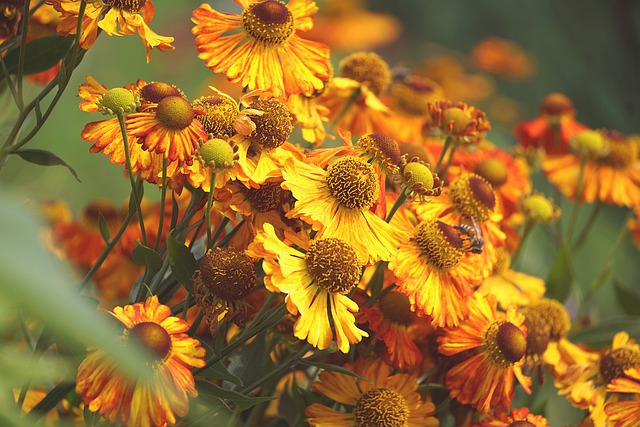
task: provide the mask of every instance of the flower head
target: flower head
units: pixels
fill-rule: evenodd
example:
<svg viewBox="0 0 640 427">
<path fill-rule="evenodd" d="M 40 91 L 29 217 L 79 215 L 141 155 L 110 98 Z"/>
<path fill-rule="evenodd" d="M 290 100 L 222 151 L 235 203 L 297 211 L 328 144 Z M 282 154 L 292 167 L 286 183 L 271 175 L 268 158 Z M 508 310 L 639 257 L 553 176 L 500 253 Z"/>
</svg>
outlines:
<svg viewBox="0 0 640 427">
<path fill-rule="evenodd" d="M 449 100 L 442 100 L 429 103 L 429 110 L 433 126 L 437 127 L 445 135 L 452 138 L 454 142 L 461 145 L 474 144 L 482 140 L 486 131 L 490 130 L 491 126 L 484 112 L 466 104 L 461 102 L 455 103 Z"/>
<path fill-rule="evenodd" d="M 637 398 L 640 394 L 640 370 L 637 368 L 630 368 L 624 371 L 624 377 L 614 379 L 607 387 L 607 391 L 618 393 L 633 394 L 632 400 L 626 400 L 618 402 L 612 402 L 605 405 L 605 412 L 613 427 L 633 427 L 640 418 L 640 399 Z"/>
</svg>

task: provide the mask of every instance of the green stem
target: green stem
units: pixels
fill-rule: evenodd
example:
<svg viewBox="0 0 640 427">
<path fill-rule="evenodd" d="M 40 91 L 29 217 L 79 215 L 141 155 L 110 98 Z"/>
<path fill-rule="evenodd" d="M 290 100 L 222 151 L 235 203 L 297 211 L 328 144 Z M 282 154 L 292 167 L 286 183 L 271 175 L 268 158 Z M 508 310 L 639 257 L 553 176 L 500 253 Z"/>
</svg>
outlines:
<svg viewBox="0 0 640 427">
<path fill-rule="evenodd" d="M 205 212 L 205 218 L 207 238 L 207 244 L 205 248 L 205 254 L 208 249 L 213 247 L 212 233 L 211 226 L 211 212 L 213 200 L 213 196 L 215 188 L 215 184 L 216 170 L 212 167 L 210 176 L 211 180 L 210 188 L 208 196 L 206 209 Z"/>
<path fill-rule="evenodd" d="M 577 181 L 576 194 L 575 204 L 573 205 L 570 220 L 566 241 L 571 242 L 573 234 L 577 221 L 579 211 L 583 204 L 582 197 L 583 196 L 584 172 L 587 158 L 583 155 L 580 160 L 580 166 L 579 173 Z"/>
<path fill-rule="evenodd" d="M 511 261 L 511 265 L 514 266 L 517 264 L 525 242 L 530 235 L 530 234 L 536 222 L 528 219 L 525 224 L 522 237 L 520 243 L 518 247 L 512 256 Z"/>
<path fill-rule="evenodd" d="M 280 374 L 285 371 L 289 369 L 289 367 L 299 360 L 309 351 L 314 348 L 308 343 L 303 346 L 304 347 L 292 356 L 285 362 L 279 365 L 268 374 L 245 387 L 239 393 L 246 394 L 264 383 Z"/>
<path fill-rule="evenodd" d="M 164 221 L 167 184 L 167 158 L 163 157 L 162 174 L 162 183 L 160 205 L 160 212 L 158 228 L 155 244 L 153 249 L 157 252 L 159 247 L 160 242 L 162 237 Z"/>
<path fill-rule="evenodd" d="M 23 17 L 21 25 L 21 42 L 18 61 L 18 68 L 16 77 L 17 89 L 17 105 L 20 111 L 24 109 L 23 86 L 23 81 L 24 67 L 26 56 L 27 35 L 29 19 L 28 20 L 30 1 L 25 1 L 23 8 Z"/>
<path fill-rule="evenodd" d="M 442 165 L 443 160 L 446 153 L 449 149 L 451 145 L 453 140 L 451 137 L 447 137 L 444 143 L 444 145 L 434 169 L 433 170 L 440 176 L 439 170 L 441 165 Z"/>
<path fill-rule="evenodd" d="M 448 170 L 449 166 L 451 165 L 454 153 L 456 149 L 456 145 L 452 145 L 449 151 L 449 155 L 448 155 L 446 164 L 444 166 L 443 170 L 437 174 L 440 176 L 444 179 Z"/>
<path fill-rule="evenodd" d="M 592 211 L 585 225 L 579 234 L 577 239 L 572 247 L 572 252 L 575 253 L 580 249 L 585 242 L 588 235 L 595 221 L 604 205 L 602 201 L 598 200 L 595 207 Z"/>
<path fill-rule="evenodd" d="M 357 87 L 346 102 L 342 109 L 340 111 L 334 118 L 329 125 L 333 128 L 344 116 L 349 109 L 360 95 L 361 90 Z"/>
<path fill-rule="evenodd" d="M 408 189 L 403 187 L 403 188 L 394 204 L 388 214 L 386 220 L 387 223 L 391 223 L 390 222 L 397 211 L 404 203 L 407 199 L 408 196 L 407 191 Z"/>
</svg>

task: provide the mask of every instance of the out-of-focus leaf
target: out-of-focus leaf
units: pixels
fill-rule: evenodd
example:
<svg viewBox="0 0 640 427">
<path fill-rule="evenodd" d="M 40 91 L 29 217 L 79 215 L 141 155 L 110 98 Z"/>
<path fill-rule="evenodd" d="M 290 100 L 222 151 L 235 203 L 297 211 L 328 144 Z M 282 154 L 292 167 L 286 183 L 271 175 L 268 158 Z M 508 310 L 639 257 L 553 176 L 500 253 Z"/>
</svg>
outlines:
<svg viewBox="0 0 640 427">
<path fill-rule="evenodd" d="M 354 372 L 343 367 L 321 362 L 311 361 L 304 359 L 300 359 L 298 363 L 309 366 L 313 366 L 322 369 L 326 370 L 340 373 L 355 377 L 359 379 L 363 380 L 365 379 Z"/>
<path fill-rule="evenodd" d="M 152 277 L 161 270 L 163 261 L 159 254 L 149 247 L 144 245 L 137 239 L 135 240 L 136 245 L 132 252 L 132 258 L 136 263 L 144 265 L 149 273 L 151 278 Z"/>
<path fill-rule="evenodd" d="M 567 245 L 562 245 L 553 261 L 547 282 L 547 297 L 555 299 L 561 302 L 567 301 L 566 300 L 572 287 L 574 275 L 571 263 L 571 252 Z"/>
<path fill-rule="evenodd" d="M 99 229 L 101 236 L 105 242 L 106 243 L 108 244 L 110 240 L 110 231 L 107 224 L 102 212 L 98 212 L 98 221 Z"/>
<path fill-rule="evenodd" d="M 22 148 L 24 149 L 13 150 L 9 153 L 18 155 L 24 160 L 42 166 L 56 166 L 58 165 L 66 167 L 78 182 L 81 182 L 75 170 L 62 159 L 56 155 L 46 150 L 29 148 Z"/>
<path fill-rule="evenodd" d="M 637 317 L 617 317 L 619 318 L 601 320 L 597 325 L 583 328 L 575 332 L 569 334 L 568 338 L 575 343 L 580 343 L 594 347 L 606 347 L 611 345 L 612 339 L 615 334 L 621 331 L 627 331 L 630 336 L 636 340 L 640 340 L 640 322 Z"/>
<path fill-rule="evenodd" d="M 75 389 L 75 382 L 68 383 L 63 383 L 59 384 L 50 390 L 44 398 L 33 408 L 31 412 L 32 414 L 39 413 L 45 414 L 55 407 L 65 396 Z"/>
<path fill-rule="evenodd" d="M 623 309 L 625 313 L 634 316 L 640 315 L 640 291 L 635 290 L 628 286 L 623 284 L 618 281 L 614 281 L 614 289 L 617 300 L 620 305 Z"/>
<path fill-rule="evenodd" d="M 57 64 L 65 55 L 73 42 L 73 36 L 65 37 L 56 34 L 35 39 L 26 44 L 26 53 L 24 65 L 24 75 L 31 74 L 47 70 Z M 9 74 L 14 74 L 18 72 L 18 67 L 20 48 L 16 48 L 7 53 L 5 60 Z M 1 68 L 0 75 L 4 75 Z"/>
<path fill-rule="evenodd" d="M 192 280 L 192 276 L 198 268 L 198 264 L 194 256 L 191 252 L 188 247 L 181 243 L 171 234 L 169 234 L 166 241 L 171 268 L 176 278 L 191 293 L 195 292 Z"/>
<path fill-rule="evenodd" d="M 209 396 L 232 401 L 243 411 L 257 404 L 277 399 L 277 396 L 264 396 L 252 397 L 244 395 L 236 391 L 225 389 L 211 382 L 202 380 L 196 380 L 196 387 L 200 395 L 205 396 Z"/>
<path fill-rule="evenodd" d="M 238 377 L 242 380 L 244 384 L 250 384 L 257 380 L 264 366 L 264 355 L 267 354 L 266 349 L 265 334 L 261 333 L 255 337 L 253 341 L 237 352 L 230 357 L 230 362 L 228 368 L 229 372 Z"/>
<path fill-rule="evenodd" d="M 200 374 L 208 378 L 221 379 L 242 387 L 243 383 L 240 378 L 233 374 L 232 374 L 220 361 L 208 367 Z"/>
</svg>

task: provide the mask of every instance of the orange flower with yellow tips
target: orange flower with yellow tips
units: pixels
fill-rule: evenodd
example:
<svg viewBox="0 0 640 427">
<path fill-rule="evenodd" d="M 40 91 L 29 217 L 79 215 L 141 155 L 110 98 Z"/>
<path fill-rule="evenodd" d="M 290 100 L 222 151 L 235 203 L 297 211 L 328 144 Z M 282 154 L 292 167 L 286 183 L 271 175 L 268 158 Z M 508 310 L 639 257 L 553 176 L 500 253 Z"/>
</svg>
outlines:
<svg viewBox="0 0 640 427">
<path fill-rule="evenodd" d="M 218 12 L 205 2 L 194 11 L 192 21 L 196 24 L 191 31 L 196 35 L 195 43 L 200 57 L 214 73 L 224 73 L 232 83 L 239 83 L 250 90 L 261 89 L 270 91 L 278 98 L 284 100 L 290 95 L 301 93 L 308 96 L 322 89 L 330 74 L 329 49 L 326 45 L 301 38 L 296 31 L 306 31 L 312 27 L 312 17 L 318 9 L 315 3 L 309 0 L 291 0 L 285 4 L 275 0 L 233 0 L 243 8 L 242 14 L 235 14 Z"/>
<path fill-rule="evenodd" d="M 605 405 L 605 412 L 609 419 L 609 421 L 613 427 L 632 427 L 636 426 L 640 417 L 640 370 L 637 368 L 630 368 L 624 371 L 624 377 L 614 379 L 607 387 L 607 391 L 618 393 L 633 394 L 632 400 L 626 400 L 618 402 L 612 402 Z"/>
</svg>

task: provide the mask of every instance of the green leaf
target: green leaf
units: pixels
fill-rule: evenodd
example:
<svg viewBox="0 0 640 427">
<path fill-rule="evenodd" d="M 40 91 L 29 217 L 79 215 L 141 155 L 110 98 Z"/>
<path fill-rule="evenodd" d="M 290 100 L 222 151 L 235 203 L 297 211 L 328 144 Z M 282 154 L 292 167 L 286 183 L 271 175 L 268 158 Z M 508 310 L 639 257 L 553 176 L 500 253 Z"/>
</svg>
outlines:
<svg viewBox="0 0 640 427">
<path fill-rule="evenodd" d="M 617 300 L 620 305 L 626 314 L 637 316 L 640 315 L 640 291 L 633 289 L 629 286 L 622 283 L 618 281 L 614 281 L 614 289 Z"/>
<path fill-rule="evenodd" d="M 34 149 L 19 149 L 10 151 L 11 154 L 15 154 L 19 156 L 24 160 L 38 165 L 47 166 L 55 166 L 59 165 L 67 168 L 79 183 L 81 182 L 75 170 L 62 159 L 56 155 L 48 151 L 40 149 Z"/>
<path fill-rule="evenodd" d="M 630 317 L 624 316 L 611 319 L 604 319 L 599 321 L 597 325 L 583 328 L 574 332 L 570 332 L 568 336 L 571 342 L 583 344 L 594 347 L 606 347 L 611 345 L 612 339 L 615 334 L 621 331 L 626 331 L 633 338 L 637 341 L 640 340 L 640 322 L 637 317 Z"/>
<path fill-rule="evenodd" d="M 135 240 L 136 245 L 132 252 L 132 258 L 136 263 L 144 265 L 149 273 L 149 277 L 153 277 L 153 276 L 162 269 L 163 261 L 159 254 L 152 249 L 142 244 L 139 239 Z"/>
<path fill-rule="evenodd" d="M 59 384 L 50 390 L 44 398 L 30 411 L 34 414 L 39 413 L 45 414 L 55 407 L 65 396 L 75 389 L 75 383 L 74 382 L 70 383 L 63 383 Z"/>
<path fill-rule="evenodd" d="M 571 253 L 567 245 L 565 243 L 559 250 L 554 261 L 553 261 L 547 282 L 547 297 L 555 299 L 561 302 L 565 302 L 571 290 L 574 276 L 571 261 Z"/>
<path fill-rule="evenodd" d="M 306 359 L 299 359 L 298 363 L 309 366 L 313 366 L 322 369 L 326 370 L 340 373 L 355 377 L 356 378 L 362 380 L 366 380 L 354 372 L 343 367 L 321 362 L 317 362 L 312 360 L 311 361 Z"/>
<path fill-rule="evenodd" d="M 170 264 L 173 272 L 176 278 L 190 293 L 194 293 L 194 286 L 192 280 L 192 276 L 198 268 L 198 264 L 194 256 L 191 252 L 188 247 L 181 243 L 171 234 L 168 234 L 166 243 L 169 255 Z"/>
<path fill-rule="evenodd" d="M 251 384 L 259 378 L 264 366 L 264 355 L 269 353 L 266 350 L 266 337 L 264 332 L 256 336 L 254 340 L 239 351 L 233 354 L 230 358 L 230 362 L 228 368 L 229 372 L 238 377 L 242 380 L 244 384 Z"/>
<path fill-rule="evenodd" d="M 240 386 L 244 385 L 242 380 L 237 376 L 233 374 L 219 361 L 212 365 L 207 367 L 204 371 L 201 372 L 201 375 L 207 378 L 217 379 L 221 379 L 227 381 L 236 385 Z"/>
<path fill-rule="evenodd" d="M 99 230 L 102 237 L 104 241 L 108 244 L 110 240 L 110 231 L 107 224 L 102 212 L 98 212 L 98 220 Z"/>
<path fill-rule="evenodd" d="M 47 70 L 57 64 L 65 55 L 73 43 L 74 36 L 64 37 L 57 34 L 49 36 L 41 37 L 28 42 L 25 47 L 26 51 L 24 66 L 24 75 L 31 74 Z M 18 65 L 20 52 L 20 48 L 16 48 L 7 53 L 5 60 L 9 74 L 16 74 L 18 71 Z M 1 68 L 0 75 L 3 75 Z"/>
<path fill-rule="evenodd" d="M 211 382 L 203 380 L 196 380 L 196 385 L 199 395 L 213 397 L 232 401 L 238 406 L 241 411 L 243 411 L 257 404 L 277 399 L 277 396 L 263 396 L 251 397 L 232 390 L 225 389 Z"/>
</svg>

